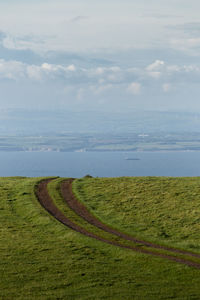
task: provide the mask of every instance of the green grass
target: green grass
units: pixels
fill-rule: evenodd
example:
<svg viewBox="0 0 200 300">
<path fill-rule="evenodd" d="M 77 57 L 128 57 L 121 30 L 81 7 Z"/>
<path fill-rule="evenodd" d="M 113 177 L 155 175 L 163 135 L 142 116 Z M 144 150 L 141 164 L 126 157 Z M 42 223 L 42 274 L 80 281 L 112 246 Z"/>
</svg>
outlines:
<svg viewBox="0 0 200 300">
<path fill-rule="evenodd" d="M 48 185 L 48 191 L 54 203 L 70 220 L 89 231 L 102 237 L 105 238 L 117 241 L 120 241 L 120 238 L 116 236 L 113 237 L 113 235 L 106 232 L 90 224 L 82 218 L 77 215 L 74 211 L 70 209 L 61 195 L 60 186 L 63 180 L 63 178 L 58 178 L 58 179 L 51 181 Z"/>
<path fill-rule="evenodd" d="M 200 252 L 200 178 L 141 177 L 125 177 L 121 178 L 87 178 L 76 180 L 73 185 L 74 190 L 79 199 L 85 203 L 96 216 L 106 223 L 136 236 L 168 245 L 172 245 L 194 251 Z"/>
<path fill-rule="evenodd" d="M 193 257 L 189 256 L 168 251 L 168 250 L 161 249 L 157 249 L 155 248 L 151 249 L 150 250 L 148 246 L 145 246 L 140 243 L 136 243 L 132 241 L 128 241 L 121 238 L 114 234 L 111 234 L 94 226 L 90 224 L 81 217 L 80 217 L 72 210 L 68 206 L 63 198 L 61 194 L 60 185 L 64 179 L 63 178 L 59 178 L 52 181 L 48 184 L 48 191 L 54 203 L 64 215 L 76 224 L 90 232 L 108 241 L 116 242 L 124 246 L 129 246 L 134 247 L 139 250 L 139 251 L 143 249 L 149 251 L 149 250 L 154 252 L 155 253 L 160 253 L 176 257 L 179 257 L 184 259 L 188 259 L 192 261 L 200 263 L 200 259 L 198 258 Z"/>
<path fill-rule="evenodd" d="M 34 187 L 41 178 L 21 178 L 0 178 L 0 299 L 91 299 L 148 299 L 199 299 L 200 289 L 200 271 L 180 264 L 118 248 L 83 236 L 65 227 L 48 214 L 38 203 L 34 194 Z M 134 219 L 130 224 L 126 223 L 135 209 L 129 198 L 129 204 L 125 204 L 125 198 L 121 197 L 122 204 L 120 206 L 120 198 L 116 190 L 120 184 L 125 187 L 131 185 L 130 191 L 133 187 L 133 183 L 136 179 L 85 179 L 74 184 L 81 195 L 94 212 L 103 219 L 121 229 L 132 232 L 134 228 Z M 192 243 L 197 246 L 194 251 L 198 250 L 199 239 L 197 232 L 192 230 Z M 189 205 L 196 211 L 199 194 L 195 194 Z M 153 239 L 161 241 L 166 239 L 155 234 Z M 191 179 L 189 185 L 193 182 L 196 187 L 199 179 Z M 188 249 L 187 237 L 181 245 Z M 115 197 L 107 198 L 108 194 L 115 192 Z M 137 233 L 143 233 L 146 237 L 150 235 L 139 229 Z M 136 221 L 144 222 L 143 218 L 138 216 Z M 177 238 L 170 236 L 170 243 Z M 153 179 L 152 184 L 155 188 L 155 181 L 160 179 Z M 177 233 L 178 246 L 181 239 Z M 188 220 L 188 227 L 193 228 Z M 172 233 L 177 231 L 172 226 Z M 177 190 L 174 183 L 174 189 L 179 192 L 178 185 Z M 105 205 L 110 210 L 106 212 Z M 140 223 L 135 227 L 140 229 Z M 158 230 L 161 219 L 156 228 Z M 142 179 L 138 179 L 142 185 Z M 127 211 L 121 211 L 126 207 Z M 190 220 L 194 217 L 188 216 Z M 183 211 L 188 207 L 184 206 Z"/>
</svg>

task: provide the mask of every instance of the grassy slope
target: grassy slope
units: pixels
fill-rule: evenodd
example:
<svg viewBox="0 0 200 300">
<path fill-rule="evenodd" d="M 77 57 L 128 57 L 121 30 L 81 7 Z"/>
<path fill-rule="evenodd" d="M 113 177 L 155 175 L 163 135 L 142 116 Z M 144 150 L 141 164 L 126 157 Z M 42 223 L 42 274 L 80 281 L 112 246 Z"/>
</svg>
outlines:
<svg viewBox="0 0 200 300">
<path fill-rule="evenodd" d="M 56 221 L 41 208 L 34 196 L 34 186 L 38 179 L 8 178 L 0 178 L 0 185 L 0 288 L 0 299 L 103 299 L 199 299 L 200 289 L 200 271 L 181 265 L 122 249 L 90 239 L 72 231 Z M 85 182 L 87 193 L 90 186 L 94 192 L 96 183 L 104 179 L 99 179 Z M 113 223 L 115 215 L 120 221 L 119 210 L 112 218 Z M 98 212 L 104 215 L 105 211 L 98 207 Z M 105 186 L 104 193 L 109 189 Z M 115 186 L 115 179 L 112 186 Z"/>
<path fill-rule="evenodd" d="M 72 221 L 89 232 L 91 232 L 100 237 L 114 242 L 118 242 L 121 244 L 129 246 L 139 247 L 139 249 L 143 248 L 144 249 L 149 250 L 149 248 L 142 245 L 141 244 L 139 245 L 131 241 L 126 241 L 122 238 L 118 237 L 117 235 L 111 234 L 93 225 L 92 225 L 86 221 L 81 217 L 74 212 L 66 203 L 66 202 L 61 195 L 60 186 L 60 185 L 63 180 L 63 178 L 58 178 L 58 179 L 51 181 L 48 185 L 48 192 L 49 192 L 54 203 L 59 209 L 66 216 Z M 168 254 L 167 251 L 162 250 L 160 249 L 158 250 L 154 249 L 154 252 L 158 251 L 163 253 Z M 199 260 L 194 258 L 189 258 L 195 261 L 196 259 L 199 263 Z M 172 255 L 177 256 L 181 256 L 180 254 L 175 254 L 175 253 Z M 185 257 L 187 260 L 187 256 L 183 256 L 182 255 L 183 259 Z"/>
<path fill-rule="evenodd" d="M 127 177 L 122 178 L 81 179 L 74 182 L 74 189 L 79 198 L 86 203 L 93 213 L 105 222 L 123 230 L 131 234 L 164 244 L 172 245 L 198 252 L 200 252 L 200 178 L 178 178 L 156 177 Z"/>
</svg>

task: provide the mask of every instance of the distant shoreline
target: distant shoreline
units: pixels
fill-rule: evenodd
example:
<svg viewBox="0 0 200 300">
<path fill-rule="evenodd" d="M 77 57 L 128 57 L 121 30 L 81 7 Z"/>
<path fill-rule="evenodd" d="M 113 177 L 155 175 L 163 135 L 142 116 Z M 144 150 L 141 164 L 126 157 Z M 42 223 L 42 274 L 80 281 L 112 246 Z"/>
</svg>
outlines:
<svg viewBox="0 0 200 300">
<path fill-rule="evenodd" d="M 0 148 L 0 152 L 8 153 L 11 152 L 24 152 L 29 153 L 27 152 L 34 153 L 32 152 L 39 153 L 46 153 L 51 152 L 56 153 L 54 152 L 63 153 L 68 153 L 66 152 L 73 153 L 82 153 L 98 152 L 100 153 L 105 152 L 110 152 L 129 153 L 158 153 L 181 152 L 200 152 L 200 149 L 196 150 L 178 150 L 174 149 L 166 150 L 152 150 L 148 149 L 144 150 L 93 150 L 91 149 L 83 151 L 71 150 L 14 150 L 16 149 L 10 150 L 1 150 Z M 140 159 L 134 158 L 126 158 L 126 160 L 138 160 Z"/>
</svg>

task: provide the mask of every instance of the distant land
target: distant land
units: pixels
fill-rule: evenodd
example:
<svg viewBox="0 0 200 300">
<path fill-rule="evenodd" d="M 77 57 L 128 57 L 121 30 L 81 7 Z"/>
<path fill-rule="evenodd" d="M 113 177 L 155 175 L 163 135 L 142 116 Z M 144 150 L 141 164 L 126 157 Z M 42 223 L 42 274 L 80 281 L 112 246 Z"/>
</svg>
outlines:
<svg viewBox="0 0 200 300">
<path fill-rule="evenodd" d="M 156 111 L 144 112 L 136 111 L 128 113 L 122 113 L 118 112 L 114 113 L 108 112 L 86 111 L 72 112 L 74 111 L 46 111 L 13 110 L 0 110 L 0 151 L 56 151 L 60 152 L 75 151 L 81 152 L 90 151 L 200 151 L 200 114 L 183 112 L 164 112 Z"/>
</svg>

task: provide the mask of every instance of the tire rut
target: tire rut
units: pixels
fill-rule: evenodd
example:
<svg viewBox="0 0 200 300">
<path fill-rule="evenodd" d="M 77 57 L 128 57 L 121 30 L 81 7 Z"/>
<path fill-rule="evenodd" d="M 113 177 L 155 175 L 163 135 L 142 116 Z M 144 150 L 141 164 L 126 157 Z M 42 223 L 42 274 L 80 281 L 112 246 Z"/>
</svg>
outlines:
<svg viewBox="0 0 200 300">
<path fill-rule="evenodd" d="M 200 254 L 194 253 L 189 251 L 161 245 L 143 240 L 136 238 L 125 233 L 119 231 L 107 225 L 102 222 L 91 213 L 84 204 L 79 201 L 75 196 L 72 190 L 72 183 L 74 179 L 68 179 L 70 180 L 66 180 L 61 183 L 61 193 L 67 204 L 74 212 L 84 219 L 89 223 L 107 232 L 115 235 L 125 240 L 144 245 L 145 246 L 157 249 L 160 249 L 172 252 L 178 254 L 186 255 L 194 257 L 200 258 Z"/>
<path fill-rule="evenodd" d="M 200 263 L 195 262 L 181 258 L 168 255 L 162 253 L 154 252 L 150 250 L 143 249 L 136 247 L 131 246 L 122 244 L 118 242 L 109 240 L 95 234 L 86 230 L 86 229 L 80 226 L 73 222 L 62 213 L 57 207 L 54 203 L 49 194 L 47 188 L 48 183 L 53 179 L 46 179 L 48 180 L 44 180 L 39 183 L 35 192 L 37 198 L 42 207 L 46 210 L 61 223 L 75 231 L 80 233 L 88 237 L 90 237 L 105 243 L 119 247 L 131 250 L 142 254 L 146 254 L 161 258 L 167 259 L 188 266 L 193 267 L 197 269 L 200 269 Z M 72 183 L 71 179 L 70 182 Z M 65 190 L 66 192 L 66 187 Z"/>
</svg>

